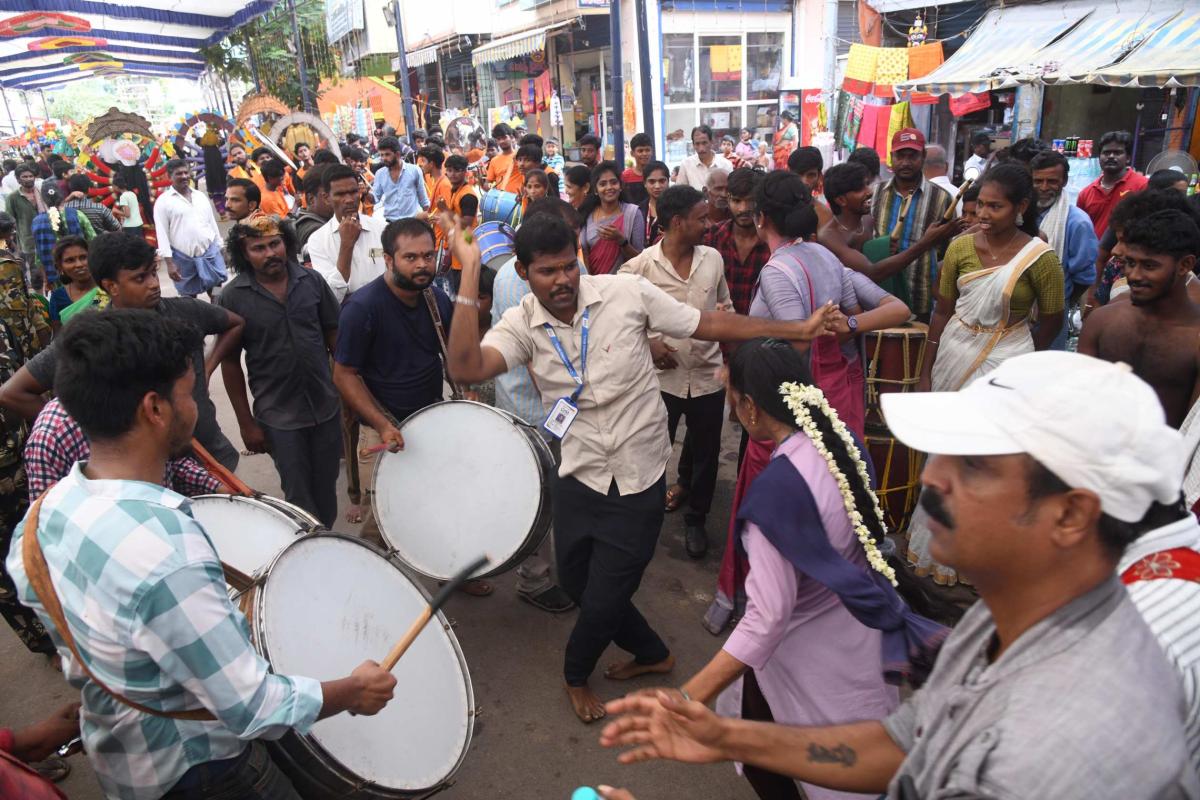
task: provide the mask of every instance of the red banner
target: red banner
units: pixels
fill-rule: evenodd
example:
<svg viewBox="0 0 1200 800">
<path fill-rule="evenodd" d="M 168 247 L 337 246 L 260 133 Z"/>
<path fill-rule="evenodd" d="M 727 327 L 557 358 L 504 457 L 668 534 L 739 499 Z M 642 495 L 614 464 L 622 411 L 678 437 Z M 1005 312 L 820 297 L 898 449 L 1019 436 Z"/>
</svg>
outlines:
<svg viewBox="0 0 1200 800">
<path fill-rule="evenodd" d="M 818 89 L 805 89 L 800 91 L 800 146 L 811 146 L 813 133 L 819 130 L 819 124 L 822 108 L 822 91 Z"/>
</svg>

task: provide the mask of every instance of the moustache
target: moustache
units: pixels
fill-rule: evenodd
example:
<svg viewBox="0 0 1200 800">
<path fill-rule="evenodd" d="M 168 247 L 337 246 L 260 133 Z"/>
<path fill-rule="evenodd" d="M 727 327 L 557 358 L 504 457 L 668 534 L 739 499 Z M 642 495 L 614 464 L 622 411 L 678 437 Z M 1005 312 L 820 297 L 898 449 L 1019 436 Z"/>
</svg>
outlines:
<svg viewBox="0 0 1200 800">
<path fill-rule="evenodd" d="M 947 529 L 954 529 L 955 525 L 952 517 L 946 508 L 944 496 L 937 490 L 927 486 L 922 491 L 919 502 L 923 510 L 935 521 Z"/>
</svg>

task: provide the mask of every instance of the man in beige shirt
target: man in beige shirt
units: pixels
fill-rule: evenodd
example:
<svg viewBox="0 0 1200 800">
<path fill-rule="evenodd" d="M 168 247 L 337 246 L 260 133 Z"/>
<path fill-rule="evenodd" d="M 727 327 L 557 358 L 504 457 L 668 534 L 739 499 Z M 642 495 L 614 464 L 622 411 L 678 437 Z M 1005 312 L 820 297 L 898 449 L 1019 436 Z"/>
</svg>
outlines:
<svg viewBox="0 0 1200 800">
<path fill-rule="evenodd" d="M 708 542 L 704 525 L 711 503 L 718 471 L 724 415 L 724 388 L 719 374 L 724 360 L 717 342 L 667 337 L 661 342 L 666 351 L 656 362 L 662 397 L 667 410 L 669 439 L 673 444 L 680 418 L 686 417 L 687 429 L 679 464 L 678 480 L 666 492 L 665 510 L 673 511 L 685 502 L 685 548 L 689 556 L 698 560 L 707 554 Z M 708 204 L 699 189 L 679 185 L 668 188 L 658 200 L 658 218 L 664 232 L 662 240 L 625 264 L 620 271 L 641 276 L 679 302 L 703 311 L 728 310 L 731 298 L 724 274 L 724 262 L 717 250 L 701 245 L 708 217 Z"/>
<path fill-rule="evenodd" d="M 564 667 L 566 689 L 578 718 L 589 723 L 604 716 L 604 706 L 587 682 L 604 649 L 613 642 L 635 656 L 629 662 L 608 667 L 604 676 L 619 681 L 650 672 L 668 672 L 675 662 L 666 645 L 631 602 L 645 568 L 652 557 L 663 518 L 666 464 L 670 454 L 667 419 L 646 331 L 686 340 L 737 341 L 767 336 L 808 341 L 834 323 L 837 312 L 827 306 L 805 321 L 781 322 L 702 310 L 676 301 L 642 277 L 624 274 L 579 277 L 577 232 L 560 217 L 536 213 L 525 219 L 515 238 L 517 273 L 531 285 L 529 293 L 480 339 L 474 314 L 453 314 L 449 346 L 449 368 L 455 381 L 479 384 L 521 364 L 528 367 L 550 412 L 542 426 L 562 440 L 562 461 L 552 491 L 555 543 L 560 584 L 581 609 L 567 644 Z M 477 304 L 480 263 L 479 246 L 450 218 L 442 226 L 464 270 L 456 303 L 472 307 Z"/>
</svg>

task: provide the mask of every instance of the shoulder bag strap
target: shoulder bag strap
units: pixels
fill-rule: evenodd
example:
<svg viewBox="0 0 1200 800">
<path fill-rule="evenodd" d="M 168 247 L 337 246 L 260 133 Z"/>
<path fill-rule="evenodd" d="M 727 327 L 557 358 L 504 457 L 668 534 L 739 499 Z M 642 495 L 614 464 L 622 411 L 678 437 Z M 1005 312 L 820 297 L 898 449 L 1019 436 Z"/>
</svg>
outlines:
<svg viewBox="0 0 1200 800">
<path fill-rule="evenodd" d="M 168 712 L 150 708 L 134 701 L 113 690 L 95 676 L 79 653 L 52 582 L 49 571 L 38 537 L 38 521 L 41 506 L 45 493 L 31 507 L 24 526 L 22 545 L 23 565 L 32 588 L 45 609 L 48 616 L 75 659 L 91 681 L 119 702 L 140 712 L 154 716 L 181 720 L 202 721 L 215 721 L 215 716 L 205 708 L 192 710 Z"/>
<path fill-rule="evenodd" d="M 433 291 L 428 288 L 421 292 L 431 315 L 437 336 L 442 357 L 444 372 L 447 382 L 451 385 L 452 399 L 457 400 L 463 399 L 463 392 L 461 388 L 452 378 L 448 370 L 449 357 L 445 330 Z"/>
</svg>

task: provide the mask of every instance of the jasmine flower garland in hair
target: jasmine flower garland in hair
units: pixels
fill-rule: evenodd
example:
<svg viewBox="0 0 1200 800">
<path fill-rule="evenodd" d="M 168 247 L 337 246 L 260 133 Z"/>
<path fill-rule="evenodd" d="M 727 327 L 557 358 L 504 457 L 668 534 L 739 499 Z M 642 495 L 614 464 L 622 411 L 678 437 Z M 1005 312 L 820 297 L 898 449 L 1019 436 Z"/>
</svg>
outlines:
<svg viewBox="0 0 1200 800">
<path fill-rule="evenodd" d="M 785 382 L 778 388 L 798 426 L 810 440 L 817 451 L 824 459 L 839 488 L 846 511 L 871 568 L 886 577 L 893 586 L 897 585 L 894 571 L 876 545 L 861 513 L 857 508 L 853 491 L 846 477 L 838 467 L 834 455 L 826 446 L 809 409 L 814 406 L 828 418 L 835 433 L 841 440 L 855 465 L 857 473 L 872 501 L 873 511 L 882 528 L 886 530 L 883 513 L 874 491 L 870 489 L 870 477 L 858 447 L 850 433 L 819 388 L 812 386 L 802 386 L 794 382 Z"/>
<path fill-rule="evenodd" d="M 60 233 L 61 215 L 59 208 L 58 207 L 48 208 L 47 213 L 52 230 L 56 235 Z"/>
</svg>

